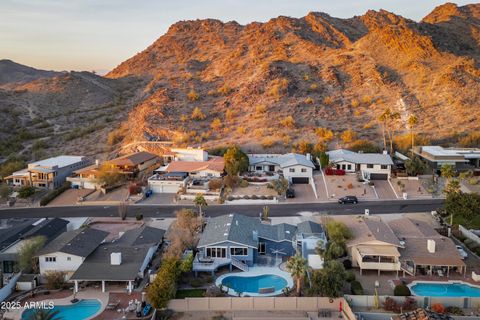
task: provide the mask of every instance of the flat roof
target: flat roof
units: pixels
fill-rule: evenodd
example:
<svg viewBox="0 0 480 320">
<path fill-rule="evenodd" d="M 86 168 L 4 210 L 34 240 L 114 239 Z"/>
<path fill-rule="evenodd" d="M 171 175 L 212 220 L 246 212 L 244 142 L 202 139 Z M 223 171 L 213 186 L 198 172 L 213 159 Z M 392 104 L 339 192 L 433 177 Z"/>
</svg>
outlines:
<svg viewBox="0 0 480 320">
<path fill-rule="evenodd" d="M 60 168 L 64 167 L 80 162 L 84 160 L 84 156 L 78 156 L 63 155 L 55 157 L 54 157 L 35 162 L 28 164 L 29 168 L 31 166 L 52 167 L 57 166 Z"/>
</svg>

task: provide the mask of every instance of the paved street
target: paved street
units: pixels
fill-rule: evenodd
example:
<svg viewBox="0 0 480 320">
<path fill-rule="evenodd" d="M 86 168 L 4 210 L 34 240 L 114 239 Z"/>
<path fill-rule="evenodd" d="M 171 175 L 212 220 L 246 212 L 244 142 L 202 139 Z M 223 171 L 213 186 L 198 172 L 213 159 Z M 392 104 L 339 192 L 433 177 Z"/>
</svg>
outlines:
<svg viewBox="0 0 480 320">
<path fill-rule="evenodd" d="M 369 209 L 371 214 L 407 213 L 418 212 L 428 212 L 437 209 L 443 205 L 443 200 L 439 199 L 430 199 L 426 200 L 395 200 L 381 201 L 361 202 L 355 205 L 341 205 L 334 202 L 328 203 L 281 204 L 269 205 L 270 209 L 270 216 L 292 216 L 301 214 L 301 212 L 316 212 L 326 214 L 363 214 L 365 209 Z M 53 207 L 6 209 L 0 210 L 0 218 L 39 217 L 101 217 L 118 216 L 117 206 L 73 206 L 71 207 Z M 174 211 L 182 207 L 188 207 L 190 206 L 168 205 L 131 205 L 128 209 L 128 216 L 134 217 L 137 213 L 141 213 L 146 217 L 150 217 L 165 218 L 174 216 Z M 234 212 L 254 216 L 258 215 L 261 212 L 263 205 L 211 205 L 204 210 L 207 216 L 217 216 Z"/>
</svg>

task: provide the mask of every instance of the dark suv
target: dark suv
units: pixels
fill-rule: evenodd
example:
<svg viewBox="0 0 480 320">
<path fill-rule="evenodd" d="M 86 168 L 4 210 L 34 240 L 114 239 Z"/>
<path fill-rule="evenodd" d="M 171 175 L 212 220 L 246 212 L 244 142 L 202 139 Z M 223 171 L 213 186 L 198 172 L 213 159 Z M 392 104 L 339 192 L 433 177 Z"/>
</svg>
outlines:
<svg viewBox="0 0 480 320">
<path fill-rule="evenodd" d="M 286 198 L 295 198 L 295 193 L 294 189 L 290 188 L 289 187 L 286 191 Z"/>
<path fill-rule="evenodd" d="M 338 203 L 343 204 L 351 203 L 354 204 L 358 203 L 358 200 L 356 196 L 347 196 L 340 198 L 338 201 Z"/>
</svg>

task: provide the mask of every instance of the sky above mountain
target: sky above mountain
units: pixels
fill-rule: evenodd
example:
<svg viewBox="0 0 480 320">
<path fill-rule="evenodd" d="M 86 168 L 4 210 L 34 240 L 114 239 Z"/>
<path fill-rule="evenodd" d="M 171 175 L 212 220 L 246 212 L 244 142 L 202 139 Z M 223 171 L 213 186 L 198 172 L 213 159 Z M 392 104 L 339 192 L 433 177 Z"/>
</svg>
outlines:
<svg viewBox="0 0 480 320">
<path fill-rule="evenodd" d="M 346 18 L 363 14 L 369 9 L 384 9 L 414 20 L 419 20 L 445 1 L 423 0 L 404 0 L 400 1 L 384 0 L 364 0 L 360 1 L 348 0 L 333 1 L 319 0 L 181 0 L 174 1 L 164 0 L 41 0 L 1 0 L 0 5 L 0 59 L 8 59 L 38 68 L 51 70 L 95 70 L 101 73 L 111 69 L 123 61 L 145 48 L 166 31 L 170 25 L 180 20 L 212 18 L 228 21 L 235 20 L 242 24 L 257 21 L 263 22 L 280 15 L 296 17 L 304 16 L 311 11 L 325 12 L 336 17 Z M 458 0 L 457 5 L 464 5 L 473 2 Z"/>
</svg>

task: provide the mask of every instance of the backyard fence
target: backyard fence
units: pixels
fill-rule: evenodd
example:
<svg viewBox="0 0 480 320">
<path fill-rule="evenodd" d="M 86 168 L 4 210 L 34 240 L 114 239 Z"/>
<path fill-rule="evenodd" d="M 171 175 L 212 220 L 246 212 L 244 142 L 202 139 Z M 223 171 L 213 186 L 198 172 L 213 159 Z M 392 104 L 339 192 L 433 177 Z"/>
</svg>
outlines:
<svg viewBox="0 0 480 320">
<path fill-rule="evenodd" d="M 9 280 L 8 284 L 7 284 L 2 288 L 0 290 L 0 302 L 2 302 L 9 296 L 10 296 L 15 289 L 17 281 L 21 274 L 22 273 L 18 273 Z"/>
<path fill-rule="evenodd" d="M 463 236 L 473 241 L 479 245 L 480 245 L 480 237 L 475 234 L 466 228 L 461 225 L 459 225 L 459 230 Z"/>
</svg>

